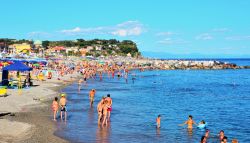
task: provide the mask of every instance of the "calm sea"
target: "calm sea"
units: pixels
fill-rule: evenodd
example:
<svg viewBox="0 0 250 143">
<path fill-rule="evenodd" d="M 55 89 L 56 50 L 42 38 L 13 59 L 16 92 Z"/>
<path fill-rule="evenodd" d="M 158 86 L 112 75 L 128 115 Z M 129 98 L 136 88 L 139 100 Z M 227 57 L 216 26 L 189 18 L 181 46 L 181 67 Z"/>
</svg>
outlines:
<svg viewBox="0 0 250 143">
<path fill-rule="evenodd" d="M 240 142 L 245 143 L 250 142 L 250 130 L 249 126 L 250 120 L 250 70 L 173 70 L 169 71 L 156 71 L 136 72 L 136 78 L 133 84 L 132 77 L 130 77 L 127 85 L 124 79 L 109 79 L 106 76 L 103 81 L 88 81 L 88 86 L 82 88 L 79 94 L 75 83 L 62 90 L 68 94 L 68 111 L 69 117 L 67 123 L 57 122 L 58 130 L 55 135 L 71 140 L 73 142 L 80 142 L 93 143 L 97 142 L 112 143 L 130 143 L 134 142 L 145 143 L 156 142 L 179 143 L 198 143 L 205 131 L 194 128 L 192 132 L 187 131 L 185 127 L 177 126 L 182 123 L 187 119 L 188 115 L 193 115 L 195 121 L 199 122 L 204 119 L 208 124 L 208 128 L 212 132 L 208 142 L 211 143 L 218 143 L 217 136 L 220 130 L 224 130 L 231 143 L 231 138 L 237 138 Z M 113 108 L 110 126 L 101 128 L 97 126 L 97 117 L 96 106 L 101 97 L 109 93 L 113 99 Z M 89 107 L 88 91 L 94 87 L 97 91 L 93 108 Z M 158 114 L 162 114 L 162 127 L 158 131 L 155 127 L 155 120 Z M 237 60 L 232 62 L 247 66 L 250 60 L 244 61 Z"/>
</svg>

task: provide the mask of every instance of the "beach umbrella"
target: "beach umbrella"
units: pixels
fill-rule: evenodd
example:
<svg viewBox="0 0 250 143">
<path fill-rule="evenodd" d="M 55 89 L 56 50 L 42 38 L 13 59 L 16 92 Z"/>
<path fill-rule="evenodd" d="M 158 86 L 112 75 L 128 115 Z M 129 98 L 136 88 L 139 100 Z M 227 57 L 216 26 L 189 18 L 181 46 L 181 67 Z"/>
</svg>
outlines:
<svg viewBox="0 0 250 143">
<path fill-rule="evenodd" d="M 6 62 L 1 63 L 4 65 L 2 66 L 10 65 L 8 64 L 10 63 Z"/>
<path fill-rule="evenodd" d="M 7 61 L 8 64 L 13 64 L 13 62 L 11 61 Z"/>
<path fill-rule="evenodd" d="M 117 62 L 117 65 L 121 66 L 122 64 L 122 62 Z"/>
<path fill-rule="evenodd" d="M 40 67 L 40 64 L 36 63 L 37 64 L 33 64 L 33 66 Z"/>
</svg>

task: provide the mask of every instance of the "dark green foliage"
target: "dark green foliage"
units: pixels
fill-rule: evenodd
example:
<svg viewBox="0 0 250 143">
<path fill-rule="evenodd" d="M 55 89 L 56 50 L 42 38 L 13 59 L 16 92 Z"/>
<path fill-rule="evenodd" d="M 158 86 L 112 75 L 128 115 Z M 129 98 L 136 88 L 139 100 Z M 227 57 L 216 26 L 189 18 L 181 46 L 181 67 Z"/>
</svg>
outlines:
<svg viewBox="0 0 250 143">
<path fill-rule="evenodd" d="M 86 54 L 95 56 L 106 55 L 104 56 L 112 55 L 114 52 L 116 55 L 120 55 L 124 56 L 128 54 L 129 53 L 133 56 L 141 55 L 137 47 L 136 43 L 130 40 L 119 41 L 115 39 L 106 40 L 102 39 L 96 39 L 90 40 L 78 39 L 76 40 L 72 40 L 52 41 L 47 41 L 49 40 L 42 41 L 42 46 L 47 49 L 47 48 L 57 46 L 72 47 L 77 47 L 81 48 L 89 46 L 93 46 L 94 48 L 94 50 L 93 50 Z M 26 43 L 33 44 L 33 41 L 29 40 L 21 39 L 22 40 L 8 39 L 0 39 L 0 43 L 2 42 L 6 44 L 7 46 L 13 44 Z M 95 46 L 102 47 L 102 51 L 96 51 L 95 48 Z M 70 55 L 74 53 L 69 53 Z"/>
</svg>

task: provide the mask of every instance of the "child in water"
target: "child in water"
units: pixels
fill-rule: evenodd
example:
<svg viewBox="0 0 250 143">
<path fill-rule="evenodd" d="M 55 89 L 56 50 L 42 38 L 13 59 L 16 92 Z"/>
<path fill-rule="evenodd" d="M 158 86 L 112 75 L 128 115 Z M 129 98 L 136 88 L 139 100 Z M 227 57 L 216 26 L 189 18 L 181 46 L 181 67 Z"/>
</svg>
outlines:
<svg viewBox="0 0 250 143">
<path fill-rule="evenodd" d="M 53 118 L 54 121 L 56 121 L 56 117 L 58 110 L 59 105 L 58 107 L 58 101 L 57 103 L 58 99 L 56 96 L 52 104 Z"/>
<path fill-rule="evenodd" d="M 206 123 L 203 119 L 198 125 L 197 127 L 200 129 L 205 129 L 206 127 Z"/>
<path fill-rule="evenodd" d="M 161 119 L 161 115 L 158 115 L 157 119 L 156 117 L 156 122 L 157 128 L 160 128 Z"/>
</svg>

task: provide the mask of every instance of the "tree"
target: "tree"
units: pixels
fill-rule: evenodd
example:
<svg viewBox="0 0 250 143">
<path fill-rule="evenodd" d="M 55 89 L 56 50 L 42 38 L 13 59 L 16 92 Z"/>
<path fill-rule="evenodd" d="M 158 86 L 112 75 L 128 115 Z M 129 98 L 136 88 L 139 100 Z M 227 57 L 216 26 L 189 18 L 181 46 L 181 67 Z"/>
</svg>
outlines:
<svg viewBox="0 0 250 143">
<path fill-rule="evenodd" d="M 47 41 L 42 41 L 42 46 L 47 49 L 49 45 L 50 41 L 45 40 Z"/>
</svg>

